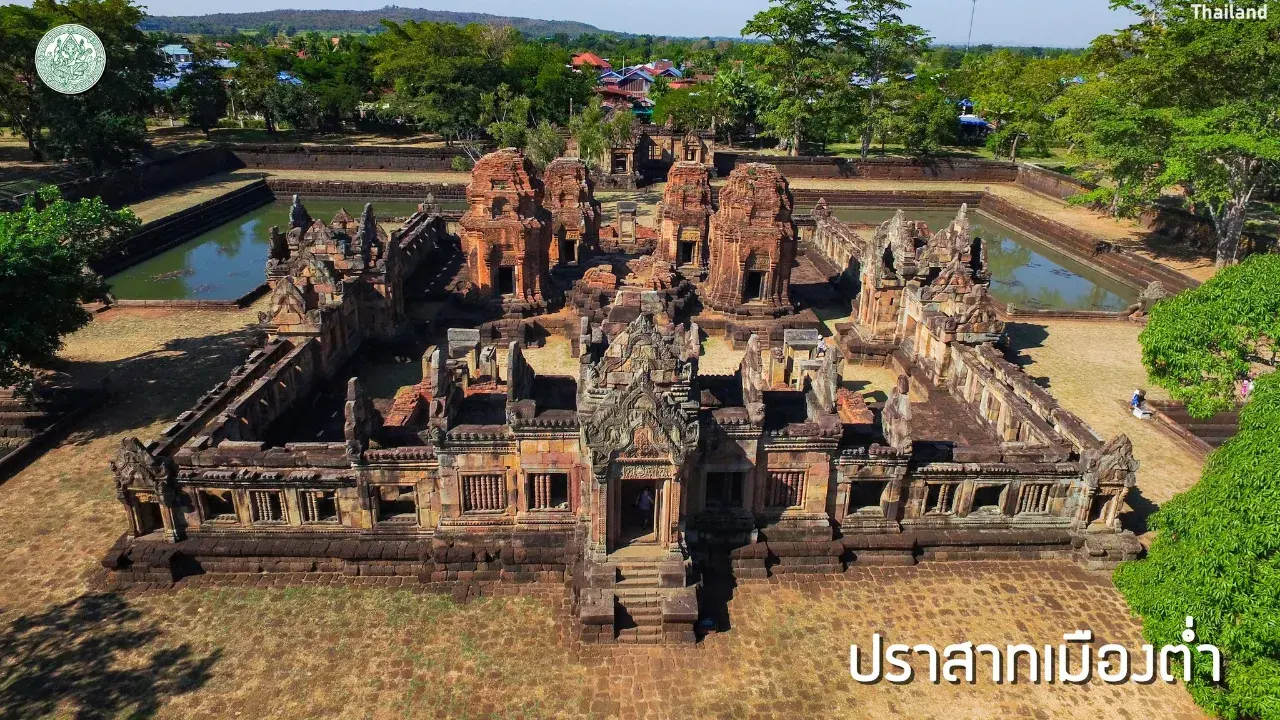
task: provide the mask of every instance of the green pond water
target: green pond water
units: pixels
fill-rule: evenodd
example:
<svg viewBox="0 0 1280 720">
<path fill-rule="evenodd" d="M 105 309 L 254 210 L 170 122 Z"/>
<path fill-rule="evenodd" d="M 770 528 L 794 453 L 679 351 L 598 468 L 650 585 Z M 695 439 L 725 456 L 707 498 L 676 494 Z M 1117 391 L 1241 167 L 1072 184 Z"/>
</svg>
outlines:
<svg viewBox="0 0 1280 720">
<path fill-rule="evenodd" d="M 271 225 L 288 226 L 289 201 L 281 199 L 251 212 L 108 278 L 115 296 L 122 299 L 157 300 L 176 299 L 229 300 L 240 297 L 264 282 Z M 1028 309 L 1121 310 L 1136 300 L 1136 291 L 979 212 L 969 215 L 975 235 L 985 239 L 992 276 L 991 295 L 1002 304 L 1011 302 Z M 343 207 L 356 217 L 367 200 L 355 199 L 303 199 L 311 216 L 328 221 Z M 831 211 L 845 222 L 878 224 L 892 217 L 894 209 L 837 207 Z M 418 203 L 410 200 L 374 201 L 374 209 L 379 217 L 406 217 L 415 211 Z M 943 228 L 956 214 L 950 210 L 907 210 L 908 219 L 925 221 L 933 231 Z M 466 209 L 463 200 L 440 203 L 447 210 Z"/>
<path fill-rule="evenodd" d="M 1002 306 L 1010 302 L 1023 309 L 1086 310 L 1114 311 L 1121 310 L 1136 301 L 1137 291 L 984 214 L 971 212 L 969 216 L 974 235 L 985 240 L 992 277 L 990 293 Z M 871 208 L 833 207 L 832 212 L 838 219 L 852 223 L 879 224 L 891 218 L 896 210 L 887 208 Z M 933 233 L 942 229 L 955 217 L 956 211 L 906 209 L 906 219 L 924 221 Z"/>
<path fill-rule="evenodd" d="M 279 199 L 108 278 L 113 293 L 120 299 L 155 300 L 233 300 L 256 288 L 265 281 L 265 267 L 269 250 L 269 229 L 272 225 L 287 228 L 290 200 Z M 357 198 L 345 199 L 304 199 L 304 204 L 312 217 L 328 221 L 343 207 L 354 217 L 358 216 L 367 200 Z M 417 208 L 417 200 L 373 201 L 375 213 L 381 218 L 410 216 Z M 466 207 L 464 202 L 441 203 L 445 210 Z"/>
</svg>

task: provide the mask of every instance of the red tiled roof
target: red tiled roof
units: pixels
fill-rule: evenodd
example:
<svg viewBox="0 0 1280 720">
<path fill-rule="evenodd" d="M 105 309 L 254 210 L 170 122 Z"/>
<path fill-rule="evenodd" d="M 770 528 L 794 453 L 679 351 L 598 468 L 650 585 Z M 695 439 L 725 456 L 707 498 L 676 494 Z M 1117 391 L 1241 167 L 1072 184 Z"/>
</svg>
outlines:
<svg viewBox="0 0 1280 720">
<path fill-rule="evenodd" d="M 584 65 L 591 65 L 603 70 L 609 70 L 613 68 L 609 62 L 590 52 L 585 52 L 572 57 L 571 64 L 576 67 L 580 67 Z"/>
</svg>

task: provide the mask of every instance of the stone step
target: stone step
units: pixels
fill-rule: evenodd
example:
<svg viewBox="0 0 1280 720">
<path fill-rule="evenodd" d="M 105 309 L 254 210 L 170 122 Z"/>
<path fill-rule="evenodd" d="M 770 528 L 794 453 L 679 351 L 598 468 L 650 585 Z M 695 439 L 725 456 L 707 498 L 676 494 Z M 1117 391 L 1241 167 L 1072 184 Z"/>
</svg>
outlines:
<svg viewBox="0 0 1280 720">
<path fill-rule="evenodd" d="M 616 582 L 616 587 L 629 588 L 652 588 L 656 589 L 658 586 L 658 579 L 654 577 L 652 578 L 625 578 Z"/>
<path fill-rule="evenodd" d="M 620 601 L 641 601 L 641 600 L 657 602 L 661 599 L 662 595 L 661 591 L 656 588 L 646 588 L 624 587 L 615 590 L 616 595 Z"/>
<path fill-rule="evenodd" d="M 618 643 L 639 644 L 657 644 L 661 643 L 663 638 L 661 628 L 632 628 L 619 631 L 617 637 Z"/>
<path fill-rule="evenodd" d="M 636 614 L 632 613 L 630 617 L 637 627 L 661 627 L 662 623 L 662 617 L 660 613 L 650 614 Z"/>
</svg>

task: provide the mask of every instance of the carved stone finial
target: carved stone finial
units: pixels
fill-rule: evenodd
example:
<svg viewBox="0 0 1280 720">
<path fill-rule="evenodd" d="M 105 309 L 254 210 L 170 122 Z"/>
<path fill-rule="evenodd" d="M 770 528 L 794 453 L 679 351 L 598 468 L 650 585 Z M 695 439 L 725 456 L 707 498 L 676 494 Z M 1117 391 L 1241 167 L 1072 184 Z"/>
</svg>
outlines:
<svg viewBox="0 0 1280 720">
<path fill-rule="evenodd" d="M 812 211 L 811 214 L 816 220 L 823 220 L 829 218 L 831 214 L 827 201 L 823 198 L 819 198 Z"/>
<path fill-rule="evenodd" d="M 289 229 L 297 228 L 305 230 L 312 224 L 312 219 L 300 200 L 300 196 L 295 193 L 292 197 L 292 202 L 290 210 L 290 216 Z"/>
<path fill-rule="evenodd" d="M 369 440 L 373 433 L 374 417 L 372 405 L 363 390 L 359 377 L 353 377 L 348 381 L 347 388 L 346 401 L 344 405 L 344 437 L 346 441 L 348 458 L 356 459 L 368 445 Z"/>
<path fill-rule="evenodd" d="M 1096 467 L 1095 486 L 1107 485 L 1131 488 L 1136 482 L 1136 473 L 1141 463 L 1134 457 L 1132 444 L 1126 434 L 1120 434 L 1108 441 L 1099 451 Z"/>
<path fill-rule="evenodd" d="M 912 446 L 911 427 L 912 412 L 910 407 L 909 380 L 906 375 L 900 375 L 896 384 L 890 391 L 882 413 L 882 429 L 886 440 L 893 449 L 901 451 L 910 451 Z"/>
</svg>

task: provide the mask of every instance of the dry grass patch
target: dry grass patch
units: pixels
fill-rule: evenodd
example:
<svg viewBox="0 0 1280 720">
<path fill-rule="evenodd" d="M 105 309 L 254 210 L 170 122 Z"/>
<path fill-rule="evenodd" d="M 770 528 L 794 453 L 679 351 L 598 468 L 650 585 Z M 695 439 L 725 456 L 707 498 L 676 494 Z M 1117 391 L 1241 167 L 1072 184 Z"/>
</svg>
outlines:
<svg viewBox="0 0 1280 720">
<path fill-rule="evenodd" d="M 1145 518 L 1157 505 L 1190 488 L 1199 478 L 1203 463 L 1157 427 L 1154 420 L 1143 421 L 1132 416 L 1126 405 L 1135 387 L 1149 389 L 1151 398 L 1168 399 L 1167 393 L 1148 384 L 1137 341 L 1142 326 L 1133 323 L 1050 322 L 1043 324 L 1010 323 L 1009 328 L 1011 343 L 1024 355 L 1025 371 L 1037 378 L 1064 407 L 1078 415 L 1106 439 L 1120 433 L 1126 433 L 1133 443 L 1135 455 L 1141 462 L 1136 493 L 1131 494 L 1130 506 L 1134 512 L 1125 522 L 1136 522 L 1136 529 L 1143 531 Z"/>
<path fill-rule="evenodd" d="M 249 173 L 222 173 L 180 186 L 161 195 L 130 205 L 129 208 L 145 223 L 160 219 L 249 185 L 262 177 L 258 172 L 256 177 Z"/>
<path fill-rule="evenodd" d="M 453 185 L 466 185 L 470 183 L 471 177 L 470 172 L 440 171 L 345 170 L 340 171 L 278 168 L 266 169 L 243 169 L 235 171 L 232 175 L 245 176 L 312 181 L 368 182 L 431 183 Z"/>
</svg>

